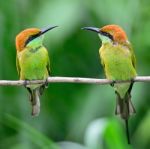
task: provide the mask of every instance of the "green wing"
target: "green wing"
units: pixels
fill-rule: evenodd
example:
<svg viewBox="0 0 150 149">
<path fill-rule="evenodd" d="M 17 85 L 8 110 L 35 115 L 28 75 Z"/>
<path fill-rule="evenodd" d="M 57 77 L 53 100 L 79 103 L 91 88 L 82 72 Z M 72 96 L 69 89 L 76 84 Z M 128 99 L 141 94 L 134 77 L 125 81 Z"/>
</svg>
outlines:
<svg viewBox="0 0 150 149">
<path fill-rule="evenodd" d="M 50 64 L 49 55 L 48 58 L 47 67 L 46 65 L 47 69 L 47 70 L 50 77 Z"/>
<path fill-rule="evenodd" d="M 48 73 L 49 77 L 50 75 L 50 71 L 51 73 L 50 68 L 50 61 L 48 51 L 43 45 L 42 49 L 46 56 L 47 65 L 46 66 Z"/>
<path fill-rule="evenodd" d="M 16 63 L 17 71 L 20 78 L 20 69 L 21 71 L 19 63 L 18 56 L 16 56 Z"/>
<path fill-rule="evenodd" d="M 131 57 L 132 63 L 135 69 L 136 65 L 136 59 L 135 54 L 133 48 L 131 44 L 128 45 L 128 46 L 131 53 Z"/>
</svg>

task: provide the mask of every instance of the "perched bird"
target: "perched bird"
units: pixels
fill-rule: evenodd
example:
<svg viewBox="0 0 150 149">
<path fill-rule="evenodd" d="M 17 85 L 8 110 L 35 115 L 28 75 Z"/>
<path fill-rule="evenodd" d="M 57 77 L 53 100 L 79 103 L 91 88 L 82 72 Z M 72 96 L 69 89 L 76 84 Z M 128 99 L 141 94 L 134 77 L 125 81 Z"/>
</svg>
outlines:
<svg viewBox="0 0 150 149">
<path fill-rule="evenodd" d="M 47 85 L 48 84 L 46 80 L 50 74 L 50 63 L 47 49 L 43 46 L 43 38 L 45 33 L 50 30 L 58 26 L 54 26 L 43 30 L 41 30 L 37 28 L 31 28 L 23 30 L 23 31 L 16 36 L 16 51 L 17 49 L 16 62 L 17 69 L 20 79 L 21 80 L 25 80 L 25 82 L 28 80 L 45 80 L 45 82 L 44 84 L 28 85 L 25 83 L 25 87 L 26 87 L 30 94 L 30 99 L 32 106 L 32 115 L 35 116 L 39 115 L 40 109 L 40 102 L 39 95 L 42 95 L 44 89 Z"/>
<path fill-rule="evenodd" d="M 135 65 L 136 62 L 134 52 L 125 32 L 120 26 L 116 25 L 107 25 L 103 27 L 99 29 L 100 28 L 90 27 L 85 27 L 82 29 L 97 32 L 102 42 L 102 46 L 100 47 L 99 52 L 101 60 L 101 64 L 103 65 L 104 71 L 107 79 L 112 80 L 114 83 L 111 84 L 114 88 L 117 98 L 116 103 L 117 101 L 115 113 L 121 116 L 121 118 L 125 120 L 127 137 L 128 137 L 128 143 L 130 143 L 129 133 L 128 126 L 128 120 L 130 116 L 134 113 L 135 113 L 135 109 L 131 101 L 131 91 L 133 84 L 133 80 L 136 76 L 136 72 Z M 114 82 L 118 80 L 131 80 L 131 82 L 127 83 L 116 83 Z"/>
</svg>

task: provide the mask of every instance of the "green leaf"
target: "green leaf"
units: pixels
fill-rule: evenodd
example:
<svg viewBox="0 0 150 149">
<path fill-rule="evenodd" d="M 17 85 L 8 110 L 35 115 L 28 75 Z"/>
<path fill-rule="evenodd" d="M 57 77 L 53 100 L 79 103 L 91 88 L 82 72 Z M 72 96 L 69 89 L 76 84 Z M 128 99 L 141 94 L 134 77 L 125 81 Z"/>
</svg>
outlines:
<svg viewBox="0 0 150 149">
<path fill-rule="evenodd" d="M 21 127 L 22 132 L 21 132 L 23 136 L 27 137 L 32 143 L 40 147 L 45 149 L 48 148 L 56 149 L 60 149 L 52 140 L 38 131 L 37 130 L 26 123 L 22 121 L 11 115 L 7 114 L 6 114 L 4 119 L 3 122 L 3 123 L 11 128 L 17 130 L 15 131 L 19 131 Z"/>
<path fill-rule="evenodd" d="M 128 146 L 127 141 L 125 135 L 122 130 L 120 124 L 119 126 L 119 122 L 115 119 L 107 118 L 103 118 L 94 121 L 89 125 L 86 131 L 85 138 L 85 144 L 91 149 L 130 149 L 129 144 Z"/>
</svg>

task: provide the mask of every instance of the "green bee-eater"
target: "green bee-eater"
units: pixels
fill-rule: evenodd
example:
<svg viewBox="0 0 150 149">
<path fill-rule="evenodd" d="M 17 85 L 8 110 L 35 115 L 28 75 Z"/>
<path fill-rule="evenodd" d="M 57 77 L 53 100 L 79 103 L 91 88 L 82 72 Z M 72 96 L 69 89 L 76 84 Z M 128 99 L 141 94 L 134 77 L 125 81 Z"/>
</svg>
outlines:
<svg viewBox="0 0 150 149">
<path fill-rule="evenodd" d="M 21 81 L 22 80 L 47 80 L 47 79 L 50 74 L 50 63 L 47 49 L 43 46 L 43 37 L 46 32 L 56 27 L 57 26 L 52 26 L 54 27 L 50 27 L 44 30 L 41 30 L 37 28 L 30 28 L 23 31 L 16 36 L 16 47 L 17 51 L 16 60 L 17 70 Z M 32 114 L 33 116 L 37 116 L 39 114 L 40 110 L 40 103 L 39 94 L 40 96 L 43 92 L 44 88 L 45 88 L 47 83 L 44 84 L 28 85 L 25 84 L 25 86 L 28 90 L 30 94 L 30 98 L 32 106 Z"/>
<path fill-rule="evenodd" d="M 115 113 L 120 115 L 125 121 L 126 123 L 126 127 L 128 138 L 128 143 L 130 143 L 128 128 L 128 120 L 130 115 L 134 113 L 135 113 L 135 109 L 131 101 L 131 91 L 133 84 L 133 80 L 129 83 L 115 83 L 116 80 L 131 80 L 136 76 L 135 63 L 136 62 L 134 52 L 125 32 L 122 28 L 117 25 L 108 25 L 98 29 L 100 28 L 90 27 L 84 27 L 83 29 L 89 30 L 98 33 L 99 36 L 102 42 L 102 45 L 99 51 L 101 60 L 105 73 L 107 79 L 112 80 L 115 82 L 111 85 L 113 85 L 117 98 L 117 102 L 116 109 Z"/>
</svg>

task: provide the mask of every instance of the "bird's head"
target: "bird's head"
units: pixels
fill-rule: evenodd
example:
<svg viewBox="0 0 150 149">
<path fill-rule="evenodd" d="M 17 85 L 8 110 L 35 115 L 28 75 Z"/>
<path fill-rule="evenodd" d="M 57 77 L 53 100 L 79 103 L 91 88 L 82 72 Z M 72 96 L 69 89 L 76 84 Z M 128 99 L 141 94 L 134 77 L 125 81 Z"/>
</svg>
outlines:
<svg viewBox="0 0 150 149">
<path fill-rule="evenodd" d="M 127 36 L 125 32 L 120 26 L 116 25 L 107 25 L 101 28 L 91 27 L 85 27 L 81 29 L 93 31 L 97 33 L 98 33 L 99 36 L 102 41 L 102 43 L 112 42 L 115 43 L 124 43 L 128 41 Z"/>
<path fill-rule="evenodd" d="M 30 47 L 42 44 L 43 34 L 52 29 L 58 26 L 52 26 L 54 27 L 50 27 L 46 29 L 42 30 L 41 30 L 37 28 L 32 28 L 26 29 L 19 33 L 16 37 L 16 48 L 18 52 L 22 51 L 25 47 L 30 46 L 32 46 Z"/>
</svg>

